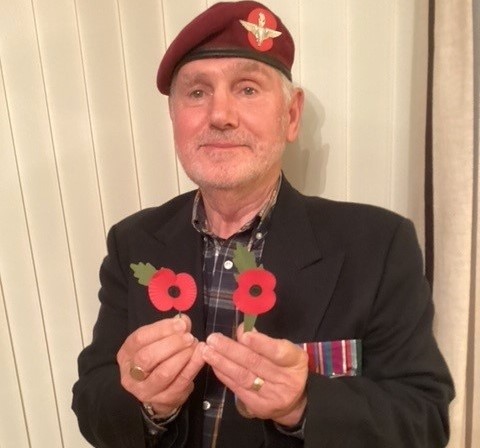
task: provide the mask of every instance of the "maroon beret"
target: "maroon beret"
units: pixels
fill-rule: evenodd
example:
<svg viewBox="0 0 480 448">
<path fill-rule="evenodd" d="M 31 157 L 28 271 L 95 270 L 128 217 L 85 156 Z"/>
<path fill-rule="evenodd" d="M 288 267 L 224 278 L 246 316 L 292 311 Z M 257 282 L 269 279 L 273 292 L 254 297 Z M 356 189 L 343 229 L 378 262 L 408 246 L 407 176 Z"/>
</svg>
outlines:
<svg viewBox="0 0 480 448">
<path fill-rule="evenodd" d="M 157 86 L 161 93 L 168 95 L 172 79 L 176 70 L 184 64 L 194 60 L 210 58 L 237 57 L 252 59 L 260 61 L 276 68 L 282 72 L 291 80 L 291 69 L 294 58 L 294 43 L 291 35 L 280 19 L 261 3 L 251 1 L 216 3 L 205 11 L 184 27 L 168 48 L 160 64 L 157 76 Z"/>
</svg>

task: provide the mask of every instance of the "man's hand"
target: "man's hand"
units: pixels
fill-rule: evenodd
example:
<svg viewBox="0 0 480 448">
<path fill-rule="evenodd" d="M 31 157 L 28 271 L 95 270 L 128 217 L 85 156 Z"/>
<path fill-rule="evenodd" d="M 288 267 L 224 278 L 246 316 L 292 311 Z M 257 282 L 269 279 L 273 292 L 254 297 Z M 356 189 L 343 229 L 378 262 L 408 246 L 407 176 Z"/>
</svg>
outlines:
<svg viewBox="0 0 480 448">
<path fill-rule="evenodd" d="M 201 352 L 202 345 L 191 334 L 191 320 L 183 314 L 180 318 L 164 319 L 152 324 L 139 328 L 128 337 L 117 354 L 117 361 L 120 367 L 121 385 L 141 402 L 150 404 L 158 415 L 166 418 L 185 402 L 193 390 L 193 381 L 197 374 L 204 364 Z M 129 372 L 132 366 L 139 366 L 147 375 L 145 379 L 141 381 L 133 379 Z"/>
<path fill-rule="evenodd" d="M 207 345 L 202 349 L 203 357 L 207 363 L 211 365 L 216 375 L 242 402 L 249 416 L 264 419 L 271 419 L 284 426 L 295 426 L 300 420 L 307 402 L 305 389 L 308 372 L 308 356 L 306 352 L 287 340 L 274 339 L 255 331 L 243 333 L 243 324 L 237 332 L 237 342 L 218 333 L 210 335 L 207 339 Z M 265 381 L 258 391 L 251 387 L 258 376 Z"/>
</svg>

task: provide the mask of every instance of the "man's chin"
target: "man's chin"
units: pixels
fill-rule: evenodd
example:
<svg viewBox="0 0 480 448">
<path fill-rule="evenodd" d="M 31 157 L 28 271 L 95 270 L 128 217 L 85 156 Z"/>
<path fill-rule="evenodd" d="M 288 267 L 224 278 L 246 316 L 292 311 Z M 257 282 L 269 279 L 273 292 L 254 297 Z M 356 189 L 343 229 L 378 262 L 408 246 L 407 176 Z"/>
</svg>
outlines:
<svg viewBox="0 0 480 448">
<path fill-rule="evenodd" d="M 199 176 L 189 175 L 190 179 L 203 190 L 208 190 L 229 191 L 241 189 L 249 185 L 256 176 L 253 172 L 249 175 L 242 176 L 231 174 L 221 173 L 223 174 L 204 176 Z"/>
<path fill-rule="evenodd" d="M 230 180 L 221 181 L 217 180 L 213 180 L 209 181 L 193 181 L 203 190 L 231 191 L 240 189 L 248 183 L 242 182 L 234 182 Z"/>
</svg>

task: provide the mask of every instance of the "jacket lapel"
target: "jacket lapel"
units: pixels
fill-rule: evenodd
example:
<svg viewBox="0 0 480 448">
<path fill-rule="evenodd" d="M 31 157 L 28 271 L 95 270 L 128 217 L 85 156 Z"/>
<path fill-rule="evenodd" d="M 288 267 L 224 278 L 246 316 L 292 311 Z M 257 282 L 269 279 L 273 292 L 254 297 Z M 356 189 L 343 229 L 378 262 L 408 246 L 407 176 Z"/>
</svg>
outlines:
<svg viewBox="0 0 480 448">
<path fill-rule="evenodd" d="M 307 199 L 292 188 L 288 182 L 284 179 L 272 217 L 271 226 L 267 236 L 262 259 L 265 268 L 273 272 L 277 279 L 277 302 L 274 308 L 268 313 L 259 317 L 256 326 L 258 330 L 279 338 L 286 338 L 296 343 L 311 341 L 315 341 L 324 315 L 331 299 L 344 257 L 343 251 L 331 250 L 327 241 L 329 235 L 323 235 L 321 227 L 313 229 L 311 218 L 307 211 Z"/>
</svg>

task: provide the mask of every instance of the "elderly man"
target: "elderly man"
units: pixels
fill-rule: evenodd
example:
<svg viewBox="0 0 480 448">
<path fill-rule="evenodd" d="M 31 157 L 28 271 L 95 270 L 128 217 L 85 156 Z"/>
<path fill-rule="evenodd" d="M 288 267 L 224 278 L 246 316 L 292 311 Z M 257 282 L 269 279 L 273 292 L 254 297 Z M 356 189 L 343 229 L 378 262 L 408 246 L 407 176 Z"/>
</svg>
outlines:
<svg viewBox="0 0 480 448">
<path fill-rule="evenodd" d="M 339 203 L 303 196 L 292 188 L 281 174 L 281 159 L 286 144 L 297 138 L 304 94 L 290 82 L 294 51 L 293 39 L 281 20 L 259 2 L 217 3 L 187 25 L 173 41 L 160 64 L 157 81 L 159 90 L 168 96 L 177 154 L 187 174 L 199 187 L 199 191 L 184 194 L 157 208 L 141 211 L 113 227 L 108 236 L 108 252 L 101 269 L 100 311 L 92 343 L 79 357 L 80 378 L 74 387 L 74 407 L 82 432 L 89 442 L 98 447 L 349 447 L 442 447 L 448 441 L 448 404 L 453 395 L 452 381 L 432 334 L 433 307 L 422 271 L 421 255 L 411 222 L 390 212 L 369 206 Z M 242 247 L 256 264 L 274 274 L 276 305 L 258 318 L 253 331 L 245 331 L 242 312 L 231 301 L 239 281 L 238 249 Z M 251 301 L 260 300 L 261 283 L 250 288 Z M 171 281 L 154 287 L 151 278 L 170 275 Z M 164 299 L 183 312 L 162 308 Z"/>
</svg>

